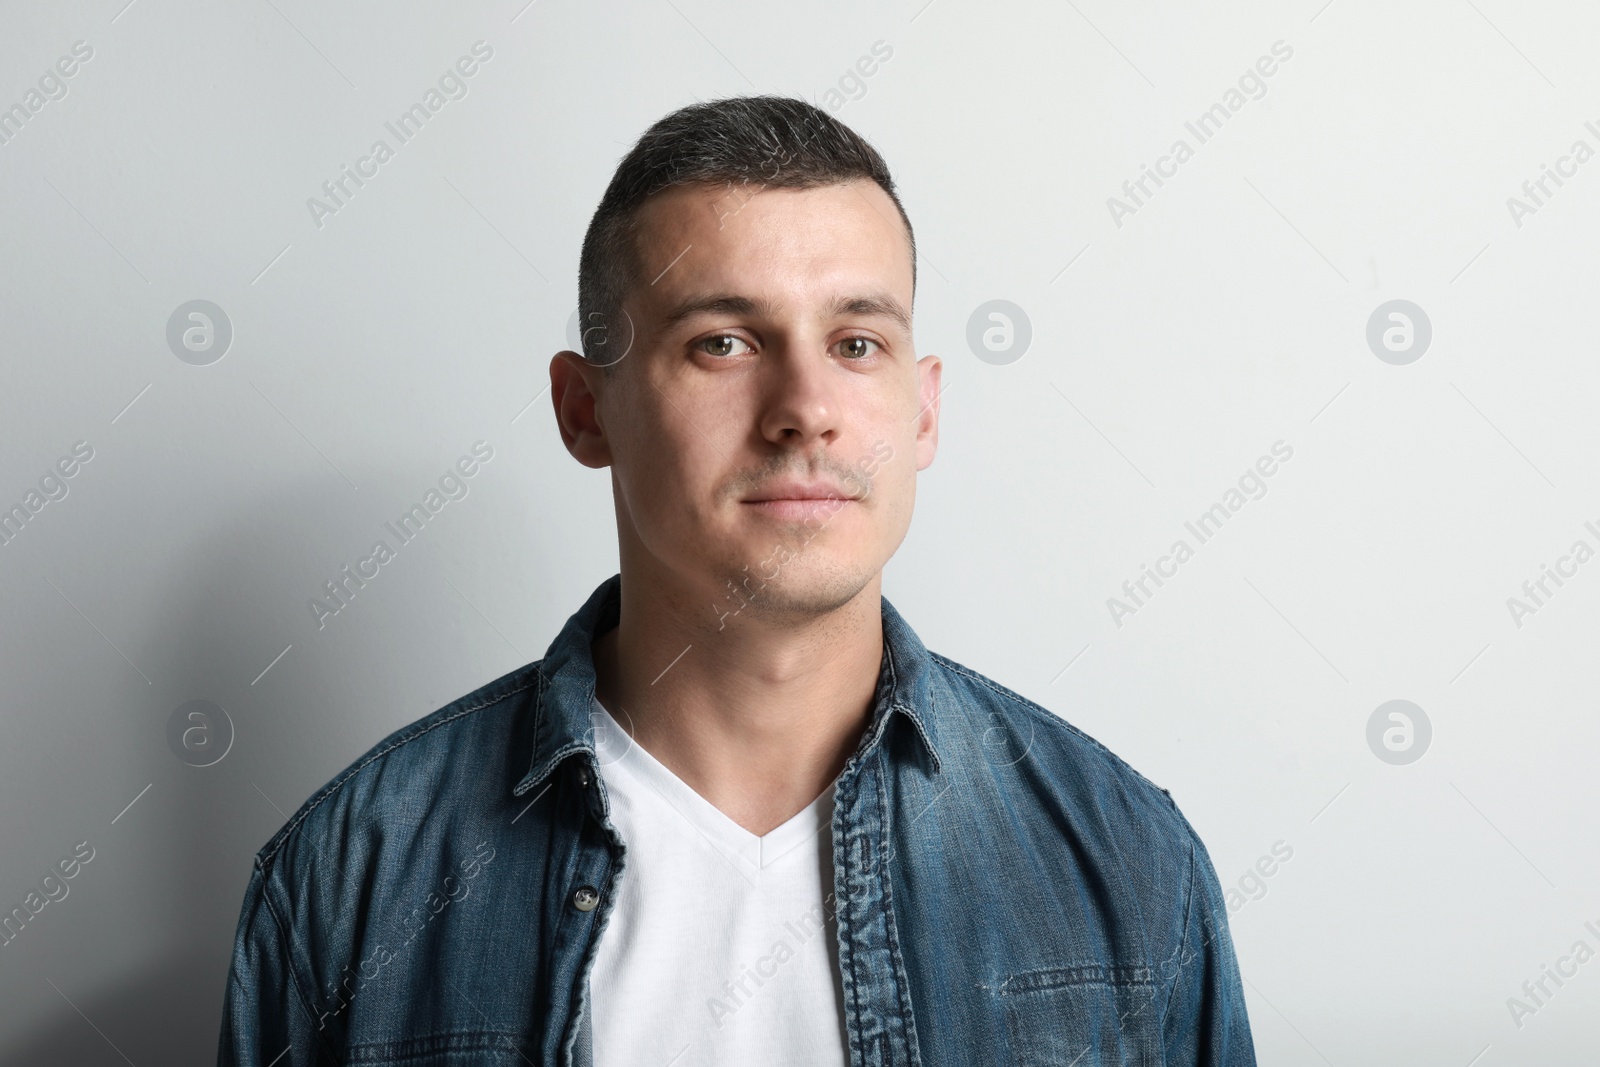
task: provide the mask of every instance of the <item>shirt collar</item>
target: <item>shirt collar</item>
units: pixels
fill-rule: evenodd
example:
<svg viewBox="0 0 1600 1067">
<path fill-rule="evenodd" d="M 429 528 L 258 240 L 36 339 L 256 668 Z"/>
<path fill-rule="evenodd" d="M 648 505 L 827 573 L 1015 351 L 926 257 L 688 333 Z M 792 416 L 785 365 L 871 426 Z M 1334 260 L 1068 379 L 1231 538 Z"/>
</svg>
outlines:
<svg viewBox="0 0 1600 1067">
<path fill-rule="evenodd" d="M 538 666 L 544 681 L 535 712 L 530 769 L 512 791 L 519 796 L 543 781 L 561 761 L 581 751 L 594 759 L 592 712 L 596 680 L 591 641 L 616 625 L 619 619 L 621 575 L 616 573 L 598 586 L 583 605 L 569 618 Z M 878 743 L 896 711 L 909 720 L 928 755 L 935 774 L 941 770 L 932 687 L 933 659 L 916 634 L 888 600 L 880 596 L 884 650 L 871 718 L 857 753 L 862 755 Z"/>
</svg>

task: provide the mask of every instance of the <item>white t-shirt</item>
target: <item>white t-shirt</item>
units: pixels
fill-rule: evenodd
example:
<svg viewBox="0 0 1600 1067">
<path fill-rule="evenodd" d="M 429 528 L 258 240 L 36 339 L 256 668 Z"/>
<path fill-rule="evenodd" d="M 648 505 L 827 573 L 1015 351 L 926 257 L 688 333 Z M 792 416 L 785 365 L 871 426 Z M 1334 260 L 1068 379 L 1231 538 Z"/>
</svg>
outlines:
<svg viewBox="0 0 1600 1067">
<path fill-rule="evenodd" d="M 713 805 L 632 740 L 598 700 L 593 709 L 597 755 L 613 821 L 627 848 L 626 862 L 589 979 L 595 1067 L 693 1067 L 697 1065 L 770 1065 L 776 1067 L 848 1064 L 833 910 L 831 824 L 833 786 L 781 826 L 758 838 Z"/>
</svg>

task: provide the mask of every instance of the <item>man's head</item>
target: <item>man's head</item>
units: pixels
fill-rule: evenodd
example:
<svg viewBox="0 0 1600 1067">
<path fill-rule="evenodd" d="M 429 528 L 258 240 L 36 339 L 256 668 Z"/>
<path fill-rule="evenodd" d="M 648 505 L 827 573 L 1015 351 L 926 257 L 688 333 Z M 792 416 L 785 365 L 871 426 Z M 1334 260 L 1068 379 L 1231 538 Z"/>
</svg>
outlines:
<svg viewBox="0 0 1600 1067">
<path fill-rule="evenodd" d="M 931 464 L 936 443 L 940 360 L 915 358 L 910 320 L 915 282 L 915 240 L 883 160 L 864 140 L 821 110 L 795 98 L 745 97 L 687 106 L 654 124 L 621 162 L 587 231 L 579 270 L 584 353 L 560 352 L 551 363 L 553 399 L 565 444 L 587 466 L 612 468 L 624 572 L 637 571 L 686 595 L 720 597 L 731 579 L 754 611 L 771 618 L 814 615 L 846 603 L 877 576 L 909 528 L 917 472 Z"/>
</svg>

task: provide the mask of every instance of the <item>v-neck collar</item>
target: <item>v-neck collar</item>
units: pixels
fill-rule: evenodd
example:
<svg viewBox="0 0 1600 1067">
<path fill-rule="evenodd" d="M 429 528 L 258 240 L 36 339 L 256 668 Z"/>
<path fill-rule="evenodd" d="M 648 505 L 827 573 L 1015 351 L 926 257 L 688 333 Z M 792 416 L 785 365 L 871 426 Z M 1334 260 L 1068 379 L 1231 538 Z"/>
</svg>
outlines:
<svg viewBox="0 0 1600 1067">
<path fill-rule="evenodd" d="M 650 787 L 720 851 L 758 870 L 769 866 L 818 835 L 832 818 L 833 782 L 805 808 L 764 835 L 756 836 L 706 799 L 631 738 L 609 711 L 597 699 L 593 700 L 596 756 L 602 775 L 619 770 Z"/>
</svg>

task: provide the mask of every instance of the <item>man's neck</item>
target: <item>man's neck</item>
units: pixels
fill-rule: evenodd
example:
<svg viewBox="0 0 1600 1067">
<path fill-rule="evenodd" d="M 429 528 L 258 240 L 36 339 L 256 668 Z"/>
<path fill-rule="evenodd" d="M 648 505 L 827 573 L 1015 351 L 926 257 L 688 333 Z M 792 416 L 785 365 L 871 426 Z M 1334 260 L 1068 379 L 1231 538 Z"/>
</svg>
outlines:
<svg viewBox="0 0 1600 1067">
<path fill-rule="evenodd" d="M 762 836 L 803 809 L 828 787 L 854 752 L 868 723 L 882 661 L 881 574 L 841 608 L 805 620 L 773 619 L 750 607 L 721 621 L 709 606 L 682 604 L 658 582 L 630 581 L 623 575 L 619 626 L 593 640 L 598 699 L 642 748 L 744 829 Z"/>
</svg>

